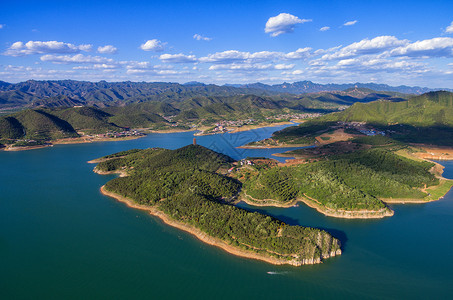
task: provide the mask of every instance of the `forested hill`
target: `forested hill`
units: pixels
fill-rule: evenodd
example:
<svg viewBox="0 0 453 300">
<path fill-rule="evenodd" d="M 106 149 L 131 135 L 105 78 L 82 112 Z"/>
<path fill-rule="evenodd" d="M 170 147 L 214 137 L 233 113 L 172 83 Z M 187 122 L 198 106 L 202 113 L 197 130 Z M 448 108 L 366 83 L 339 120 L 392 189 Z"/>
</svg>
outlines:
<svg viewBox="0 0 453 300">
<path fill-rule="evenodd" d="M 361 103 L 357 103 L 345 110 L 341 112 L 336 113 L 323 117 L 324 120 L 333 121 L 354 121 L 385 125 L 396 124 L 402 124 L 416 126 L 453 126 L 453 92 L 439 91 L 437 92 L 431 92 L 411 98 L 407 101 L 398 102 L 380 101 L 365 104 Z"/>
<path fill-rule="evenodd" d="M 281 264 L 299 265 L 313 263 L 320 263 L 322 259 L 341 254 L 340 241 L 323 230 L 298 226 L 292 226 L 274 218 L 255 212 L 249 212 L 228 203 L 236 198 L 241 188 L 241 183 L 233 178 L 223 175 L 233 166 L 231 158 L 198 145 L 191 145 L 175 150 L 158 149 L 131 150 L 104 157 L 95 169 L 99 173 L 119 171 L 125 172 L 130 176 L 115 178 L 105 184 L 105 190 L 130 198 L 138 204 L 155 208 L 164 213 L 170 219 L 186 226 L 200 230 L 202 235 L 221 240 L 221 248 L 231 247 L 267 261 L 276 260 Z"/>
</svg>

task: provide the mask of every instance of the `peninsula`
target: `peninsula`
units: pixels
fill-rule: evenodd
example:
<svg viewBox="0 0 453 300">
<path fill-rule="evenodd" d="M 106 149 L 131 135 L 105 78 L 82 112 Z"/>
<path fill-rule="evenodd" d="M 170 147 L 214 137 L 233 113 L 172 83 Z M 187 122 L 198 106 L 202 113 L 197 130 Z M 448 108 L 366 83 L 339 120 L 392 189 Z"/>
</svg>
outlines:
<svg viewBox="0 0 453 300">
<path fill-rule="evenodd" d="M 325 231 L 320 229 L 289 225 L 272 217 L 238 208 L 232 205 L 239 195 L 243 183 L 227 175 L 236 162 L 229 157 L 197 145 L 190 145 L 179 149 L 171 150 L 156 148 L 141 150 L 131 150 L 118 153 L 99 159 L 94 171 L 102 174 L 109 173 L 122 173 L 123 177 L 119 177 L 110 181 L 101 189 L 103 193 L 127 204 L 132 207 L 146 210 L 170 225 L 191 233 L 204 242 L 220 247 L 230 253 L 244 257 L 261 260 L 273 264 L 287 264 L 296 266 L 319 263 L 324 259 L 341 254 L 340 241 Z"/>
<path fill-rule="evenodd" d="M 269 159 L 253 160 L 231 173 L 244 184 L 239 199 L 252 205 L 289 207 L 300 201 L 328 216 L 344 218 L 380 218 L 393 215 L 393 211 L 386 204 L 391 203 L 424 203 L 440 199 L 453 187 L 453 181 L 442 177 L 443 167 L 438 164 L 418 158 L 418 149 L 383 136 L 371 136 L 337 142 L 318 147 L 300 149 L 278 154 L 278 156 L 296 158 L 285 163 L 276 163 Z"/>
</svg>

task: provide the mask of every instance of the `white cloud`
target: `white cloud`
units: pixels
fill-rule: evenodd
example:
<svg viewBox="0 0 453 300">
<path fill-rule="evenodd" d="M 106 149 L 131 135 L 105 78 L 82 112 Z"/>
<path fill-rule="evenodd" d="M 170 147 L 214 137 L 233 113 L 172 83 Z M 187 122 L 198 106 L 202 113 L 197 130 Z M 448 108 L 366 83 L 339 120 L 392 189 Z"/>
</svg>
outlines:
<svg viewBox="0 0 453 300">
<path fill-rule="evenodd" d="M 0 24 L 0 29 L 3 29 L 5 26 L 5 24 Z"/>
<path fill-rule="evenodd" d="M 325 26 L 321 28 L 320 27 L 320 31 L 326 31 L 330 30 L 330 27 L 329 26 Z"/>
<path fill-rule="evenodd" d="M 275 69 L 280 70 L 287 70 L 291 69 L 295 67 L 295 64 L 277 64 L 273 67 L 275 67 Z"/>
<path fill-rule="evenodd" d="M 41 41 L 30 41 L 24 44 L 24 43 L 19 41 L 14 43 L 5 51 L 4 55 L 13 56 L 19 56 L 35 54 L 52 53 L 77 53 L 81 51 L 91 51 L 92 45 L 88 44 L 85 44 L 77 46 L 70 43 L 67 43 L 55 41 L 49 41 L 45 42 Z"/>
<path fill-rule="evenodd" d="M 281 13 L 274 17 L 269 18 L 265 26 L 265 33 L 270 33 L 272 37 L 278 36 L 284 33 L 289 33 L 293 32 L 296 25 L 299 24 L 312 21 L 311 19 L 301 19 L 296 16 L 286 13 Z"/>
<path fill-rule="evenodd" d="M 90 66 L 79 66 L 71 68 L 74 70 L 96 70 L 113 69 L 117 69 L 119 66 L 115 64 L 94 64 Z"/>
<path fill-rule="evenodd" d="M 201 36 L 203 35 L 198 34 L 194 34 L 193 38 L 199 41 L 201 40 L 205 41 L 209 41 L 213 39 L 212 38 Z"/>
<path fill-rule="evenodd" d="M 209 70 L 240 70 L 244 71 L 263 70 L 268 70 L 273 68 L 274 67 L 270 64 L 238 64 L 235 63 L 231 64 L 223 64 L 213 65 L 209 67 Z"/>
<path fill-rule="evenodd" d="M 83 51 L 88 52 L 90 52 L 92 49 L 92 45 L 90 44 L 82 44 L 84 45 L 80 45 L 78 48 Z"/>
<path fill-rule="evenodd" d="M 181 53 L 179 54 L 163 54 L 159 56 L 159 59 L 164 62 L 167 63 L 192 63 L 197 62 L 197 59 L 195 55 L 185 55 Z"/>
<path fill-rule="evenodd" d="M 222 70 L 245 71 L 252 71 L 273 70 L 288 70 L 294 68 L 295 64 L 278 64 L 274 65 L 272 64 L 250 63 L 233 63 L 229 64 L 219 64 L 213 65 L 209 67 L 209 70 Z"/>
<path fill-rule="evenodd" d="M 97 52 L 99 53 L 106 54 L 113 54 L 117 53 L 117 48 L 111 45 L 104 45 L 106 46 L 101 46 L 97 48 Z"/>
<path fill-rule="evenodd" d="M 109 63 L 111 64 L 115 62 L 111 59 L 105 58 L 106 57 L 94 56 L 86 56 L 81 54 L 78 54 L 74 55 L 44 55 L 40 57 L 41 61 L 56 63 L 60 64 L 77 63 L 91 63 L 96 64 Z"/>
<path fill-rule="evenodd" d="M 145 51 L 149 51 L 160 52 L 164 50 L 164 47 L 165 43 L 163 43 L 160 41 L 156 39 L 151 39 L 153 40 L 149 40 L 145 43 L 140 46 L 141 49 Z"/>
<path fill-rule="evenodd" d="M 353 21 L 349 21 L 344 23 L 343 25 L 346 26 L 350 26 L 354 25 L 359 21 L 355 20 Z"/>
<path fill-rule="evenodd" d="M 370 39 L 364 39 L 358 42 L 353 43 L 338 50 L 330 54 L 325 54 L 322 58 L 323 60 L 342 59 L 356 56 L 361 55 L 366 55 L 379 53 L 400 46 L 406 45 L 410 42 L 406 40 L 400 40 L 393 36 L 381 36 Z"/>
<path fill-rule="evenodd" d="M 304 73 L 304 71 L 300 70 L 296 70 L 292 71 L 286 71 L 282 72 L 282 75 L 299 75 Z"/>
<path fill-rule="evenodd" d="M 287 54 L 281 52 L 263 51 L 251 53 L 249 52 L 243 52 L 235 50 L 226 50 L 228 51 L 219 52 L 212 54 L 206 56 L 199 59 L 200 62 L 209 63 L 220 64 L 243 63 L 250 63 L 248 64 L 267 62 L 281 59 L 285 59 Z M 295 52 L 291 52 L 287 58 L 288 59 L 297 58 L 295 57 L 303 54 L 299 50 Z"/>
<path fill-rule="evenodd" d="M 453 33 L 453 20 L 451 23 L 445 30 L 446 33 Z"/>
<path fill-rule="evenodd" d="M 287 59 L 295 59 L 293 60 L 299 59 L 303 59 L 309 57 L 310 55 L 311 48 L 307 47 L 305 48 L 300 48 L 293 52 L 290 52 L 284 55 L 284 58 Z"/>
<path fill-rule="evenodd" d="M 436 38 L 419 41 L 409 44 L 403 47 L 399 47 L 391 51 L 390 54 L 394 56 L 424 57 L 453 57 L 453 38 L 445 37 Z"/>
</svg>

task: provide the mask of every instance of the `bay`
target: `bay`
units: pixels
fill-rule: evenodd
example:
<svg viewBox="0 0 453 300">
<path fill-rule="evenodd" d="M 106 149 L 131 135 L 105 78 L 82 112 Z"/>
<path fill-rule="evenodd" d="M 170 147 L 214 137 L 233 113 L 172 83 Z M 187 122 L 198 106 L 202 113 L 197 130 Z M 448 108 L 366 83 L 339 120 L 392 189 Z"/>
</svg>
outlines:
<svg viewBox="0 0 453 300">
<path fill-rule="evenodd" d="M 426 204 L 391 205 L 395 212 L 393 217 L 377 220 L 351 220 L 326 217 L 303 204 L 289 208 L 257 208 L 241 203 L 241 207 L 270 214 L 289 223 L 326 229 L 343 242 L 343 254 L 318 265 L 297 267 L 272 265 L 231 255 L 217 248 L 206 245 L 190 235 L 168 226 L 145 212 L 132 209 L 101 194 L 98 189 L 114 176 L 99 176 L 91 171 L 94 166 L 86 161 L 119 151 L 135 148 L 160 147 L 175 149 L 192 143 L 193 132 L 165 134 L 151 134 L 144 138 L 129 141 L 68 145 L 59 145 L 49 148 L 17 152 L 0 152 L 0 299 L 150 299 L 208 299 L 255 299 L 259 298 L 316 299 L 328 298 L 345 299 L 450 298 L 453 292 L 453 239 L 451 233 L 453 226 L 453 192 L 449 192 L 442 200 Z M 238 133 L 196 137 L 197 143 L 238 159 L 253 156 L 271 157 L 283 149 L 237 149 L 240 145 L 265 138 L 283 127 L 270 127 Z M 453 162 L 440 162 L 446 167 L 444 177 L 453 178 Z"/>
</svg>

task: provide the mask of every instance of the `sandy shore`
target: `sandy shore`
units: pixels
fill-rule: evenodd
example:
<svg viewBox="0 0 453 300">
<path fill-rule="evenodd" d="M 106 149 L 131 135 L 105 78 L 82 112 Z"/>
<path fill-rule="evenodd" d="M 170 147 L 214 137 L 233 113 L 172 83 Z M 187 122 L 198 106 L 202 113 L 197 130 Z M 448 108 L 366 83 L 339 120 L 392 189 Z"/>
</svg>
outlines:
<svg viewBox="0 0 453 300">
<path fill-rule="evenodd" d="M 290 148 L 303 147 L 314 146 L 311 144 L 284 144 L 280 145 L 275 145 L 251 146 L 246 146 L 246 145 L 237 147 L 235 148 L 246 149 L 265 149 L 284 148 Z M 273 154 L 276 156 L 279 156 L 277 155 Z"/>
<path fill-rule="evenodd" d="M 28 146 L 22 147 L 10 147 L 8 146 L 2 149 L 2 150 L 7 151 L 20 151 L 31 150 L 45 148 L 54 146 L 51 144 L 47 144 L 45 145 Z"/>
<path fill-rule="evenodd" d="M 310 264 L 321 263 L 321 260 L 307 260 L 301 261 L 280 259 L 262 254 L 255 253 L 232 246 L 217 238 L 210 236 L 193 226 L 176 221 L 167 216 L 164 212 L 155 207 L 137 204 L 131 199 L 106 190 L 104 185 L 101 188 L 101 193 L 124 203 L 130 207 L 147 211 L 151 214 L 161 219 L 166 224 L 187 232 L 193 235 L 200 240 L 210 245 L 218 247 L 231 254 L 245 258 L 258 260 L 277 265 L 282 265 L 287 264 L 295 266 L 299 266 L 305 264 Z M 331 256 L 335 256 L 337 253 L 331 253 Z"/>
<path fill-rule="evenodd" d="M 422 145 L 418 145 L 416 146 L 427 152 L 419 152 L 412 154 L 419 158 L 430 160 L 453 160 L 453 148 L 451 147 L 435 147 Z"/>
<path fill-rule="evenodd" d="M 52 141 L 50 142 L 53 144 L 70 144 L 91 143 L 96 142 L 117 141 L 124 141 L 138 139 L 146 136 L 147 135 L 143 135 L 139 136 L 135 136 L 116 138 L 94 138 L 86 137 L 72 138 L 60 139 Z"/>
<path fill-rule="evenodd" d="M 354 219 L 370 219 L 383 218 L 389 216 L 393 216 L 394 212 L 388 208 L 384 208 L 378 211 L 362 210 L 356 211 L 336 210 L 332 210 L 325 207 L 318 202 L 314 199 L 307 196 L 298 198 L 286 203 L 282 203 L 271 199 L 260 200 L 254 199 L 244 193 L 246 195 L 242 195 L 238 201 L 242 201 L 250 205 L 255 206 L 261 206 L 265 207 L 268 206 L 286 208 L 291 207 L 297 205 L 297 203 L 302 202 L 308 206 L 315 209 L 319 212 L 327 216 L 339 218 Z"/>
<path fill-rule="evenodd" d="M 393 211 L 387 207 L 377 211 L 365 210 L 352 211 L 340 210 L 332 210 L 325 207 L 321 205 L 314 201 L 314 199 L 310 199 L 306 195 L 306 198 L 300 198 L 300 200 L 310 207 L 315 209 L 319 212 L 327 216 L 339 218 L 354 219 L 375 219 L 382 218 L 395 215 Z"/>
<path fill-rule="evenodd" d="M 189 130 L 181 129 L 165 129 L 163 130 L 146 130 L 146 132 L 155 133 L 165 134 L 166 133 L 177 133 L 192 132 L 198 130 L 196 129 L 187 129 Z"/>
</svg>

